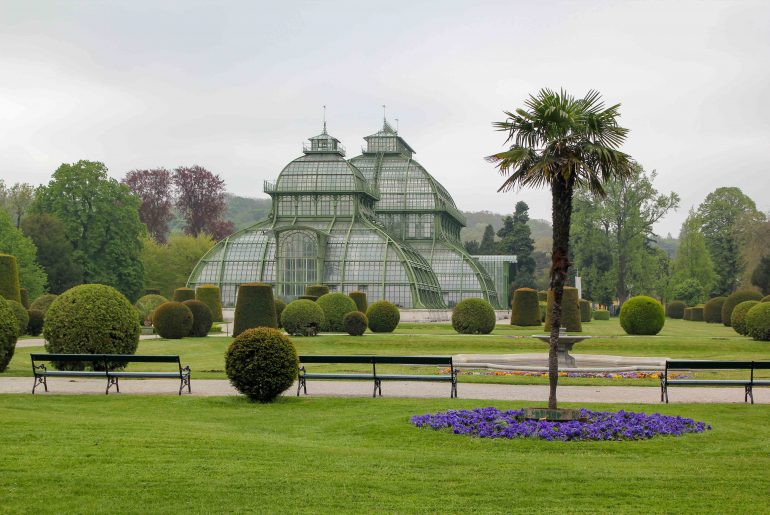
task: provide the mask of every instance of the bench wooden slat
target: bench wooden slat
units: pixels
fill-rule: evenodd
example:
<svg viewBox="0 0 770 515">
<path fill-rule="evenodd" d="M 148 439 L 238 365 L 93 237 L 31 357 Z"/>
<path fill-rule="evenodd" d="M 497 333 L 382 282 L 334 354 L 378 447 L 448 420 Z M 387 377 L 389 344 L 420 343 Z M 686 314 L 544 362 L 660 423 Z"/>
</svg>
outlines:
<svg viewBox="0 0 770 515">
<path fill-rule="evenodd" d="M 701 370 L 724 369 L 745 369 L 750 370 L 752 367 L 752 361 L 718 361 L 696 360 L 675 360 L 666 362 L 666 368 L 674 370 Z"/>
</svg>

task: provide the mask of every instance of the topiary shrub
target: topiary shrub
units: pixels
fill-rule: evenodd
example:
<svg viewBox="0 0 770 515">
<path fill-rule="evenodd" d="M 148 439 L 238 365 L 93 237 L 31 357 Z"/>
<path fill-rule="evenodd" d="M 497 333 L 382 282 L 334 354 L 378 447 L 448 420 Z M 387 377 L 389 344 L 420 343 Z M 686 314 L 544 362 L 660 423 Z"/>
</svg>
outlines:
<svg viewBox="0 0 770 515">
<path fill-rule="evenodd" d="M 152 294 L 148 294 L 138 299 L 134 306 L 137 310 L 139 314 L 138 317 L 140 324 L 148 326 L 153 325 L 152 315 L 156 308 L 169 300 L 160 295 Z"/>
<path fill-rule="evenodd" d="M 314 302 L 318 300 L 318 298 L 317 296 L 307 295 L 302 295 L 298 297 L 298 300 L 309 300 Z"/>
<path fill-rule="evenodd" d="M 760 302 L 770 302 L 770 295 L 763 297 Z"/>
<path fill-rule="evenodd" d="M 537 292 L 538 296 L 538 301 L 545 302 L 547 302 L 548 292 L 547 290 L 541 290 Z"/>
<path fill-rule="evenodd" d="M 691 321 L 692 319 L 692 309 L 694 308 L 688 307 L 684 309 L 683 320 L 687 321 Z"/>
<path fill-rule="evenodd" d="M 605 321 L 610 320 L 610 313 L 608 310 L 598 309 L 593 312 L 594 320 L 596 320 Z"/>
<path fill-rule="evenodd" d="M 580 313 L 581 319 L 581 323 L 591 322 L 592 318 L 593 312 L 591 302 L 585 299 L 580 299 L 579 302 Z"/>
<path fill-rule="evenodd" d="M 744 336 L 748 336 L 748 328 L 746 324 L 746 316 L 749 310 L 759 303 L 759 301 L 744 301 L 736 306 L 733 310 L 731 317 L 732 328 L 739 334 Z"/>
<path fill-rule="evenodd" d="M 161 293 L 160 289 L 151 288 L 149 289 L 145 289 L 143 295 L 143 296 L 150 295 L 160 295 Z"/>
<path fill-rule="evenodd" d="M 770 341 L 770 303 L 761 302 L 750 308 L 746 315 L 745 319 L 748 335 L 755 340 L 764 341 Z"/>
<path fill-rule="evenodd" d="M 578 292 L 577 288 L 565 286 L 562 303 L 561 325 L 569 332 L 582 332 L 582 328 L 578 298 Z M 550 317 L 551 317 L 553 301 L 553 291 L 548 289 L 548 297 L 546 309 L 545 329 L 546 333 L 551 331 Z"/>
<path fill-rule="evenodd" d="M 740 303 L 745 301 L 754 300 L 761 301 L 762 295 L 755 291 L 751 290 L 739 290 L 729 295 L 724 302 L 722 308 L 722 323 L 726 326 L 731 326 L 731 317 L 733 309 Z"/>
<path fill-rule="evenodd" d="M 684 317 L 686 305 L 683 301 L 679 300 L 676 300 L 669 302 L 666 308 L 666 316 L 673 319 L 683 319 Z"/>
<path fill-rule="evenodd" d="M 274 302 L 275 306 L 277 324 L 279 328 L 283 327 L 281 321 L 281 315 L 286 306 L 286 304 L 283 300 L 276 298 Z"/>
<path fill-rule="evenodd" d="M 324 312 L 318 304 L 312 301 L 304 299 L 299 299 L 289 303 L 283 311 L 281 315 L 281 324 L 288 334 L 301 336 L 306 335 L 311 336 L 316 334 L 322 325 L 324 318 Z"/>
<path fill-rule="evenodd" d="M 331 292 L 328 286 L 321 284 L 317 284 L 313 285 L 306 286 L 304 294 L 307 296 L 313 296 L 318 298 Z"/>
<path fill-rule="evenodd" d="M 343 318 L 343 324 L 347 333 L 352 336 L 360 336 L 364 334 L 368 325 L 368 319 L 364 313 L 359 311 L 353 311 L 346 314 Z"/>
<path fill-rule="evenodd" d="M 231 384 L 240 392 L 252 400 L 262 402 L 270 402 L 292 385 L 297 376 L 299 363 L 295 347 L 289 339 L 279 331 L 272 328 L 261 327 L 244 331 L 230 344 L 225 357 L 225 369 Z"/>
<path fill-rule="evenodd" d="M 38 310 L 30 309 L 28 312 L 29 321 L 27 327 L 27 334 L 34 336 L 38 336 L 42 333 L 43 327 L 44 318 L 42 312 Z"/>
<path fill-rule="evenodd" d="M 6 302 L 13 312 L 18 324 L 18 336 L 21 336 L 26 333 L 27 327 L 29 320 L 29 316 L 27 310 L 18 302 L 11 300 L 7 300 Z"/>
<path fill-rule="evenodd" d="M 494 330 L 496 322 L 496 318 L 494 309 L 488 301 L 478 298 L 468 298 L 462 300 L 454 307 L 451 318 L 452 326 L 457 333 L 464 334 L 489 334 Z"/>
<path fill-rule="evenodd" d="M 214 285 L 206 284 L 207 285 L 202 285 L 196 288 L 195 295 L 195 299 L 205 303 L 208 306 L 212 313 L 212 320 L 216 322 L 223 322 L 220 287 Z"/>
<path fill-rule="evenodd" d="M 317 303 L 324 313 L 324 320 L 321 326 L 321 331 L 328 331 L 337 332 L 345 330 L 343 319 L 346 314 L 357 309 L 355 302 L 347 295 L 337 292 L 324 294 L 318 298 Z"/>
<path fill-rule="evenodd" d="M 138 345 L 140 329 L 135 309 L 125 296 L 112 287 L 98 284 L 86 284 L 73 287 L 57 297 L 51 304 L 45 315 L 43 334 L 47 342 L 45 348 L 50 353 L 121 354 L 135 354 Z M 56 364 L 57 368 L 66 368 L 76 370 L 83 370 L 85 363 Z"/>
<path fill-rule="evenodd" d="M 541 322 L 542 323 L 544 323 L 546 319 L 547 305 L 547 303 L 543 301 L 539 301 L 538 304 L 540 312 Z"/>
<path fill-rule="evenodd" d="M 245 330 L 258 327 L 267 327 L 278 328 L 272 285 L 262 283 L 246 283 L 239 286 L 237 296 L 234 316 L 233 335 L 237 336 Z"/>
<path fill-rule="evenodd" d="M 655 299 L 647 296 L 636 296 L 626 301 L 622 306 L 620 312 L 620 324 L 627 334 L 634 335 L 653 335 L 658 334 L 663 327 L 665 322 L 665 318 L 664 309 L 661 303 Z"/>
<path fill-rule="evenodd" d="M 183 302 L 189 300 L 194 300 L 196 297 L 195 289 L 184 287 L 182 288 L 178 288 L 174 290 L 173 296 L 172 300 L 179 302 Z"/>
<path fill-rule="evenodd" d="M 193 314 L 189 307 L 181 303 L 174 301 L 167 301 L 156 308 L 153 317 L 153 323 L 156 333 L 163 338 L 170 339 L 181 339 L 190 334 L 193 324 Z"/>
<path fill-rule="evenodd" d="M 18 321 L 12 310 L 4 299 L 0 296 L 0 372 L 4 372 L 13 357 L 17 340 L 19 336 L 18 329 Z"/>
<path fill-rule="evenodd" d="M 31 305 L 30 304 L 30 309 L 38 310 L 42 312 L 45 319 L 47 311 L 51 304 L 58 296 L 54 294 L 44 294 L 33 301 Z"/>
<path fill-rule="evenodd" d="M 386 333 L 393 332 L 398 325 L 400 318 L 400 311 L 396 305 L 388 301 L 382 300 L 370 304 L 367 310 L 366 315 L 369 321 L 368 326 L 371 331 L 377 333 Z"/>
<path fill-rule="evenodd" d="M 349 295 L 356 305 L 358 311 L 362 313 L 366 313 L 368 306 L 368 302 L 366 293 L 361 291 L 352 291 Z"/>
<path fill-rule="evenodd" d="M 692 321 L 704 321 L 704 309 L 703 305 L 699 305 L 691 308 L 690 319 Z"/>
<path fill-rule="evenodd" d="M 716 297 L 709 300 L 705 303 L 703 311 L 703 318 L 708 323 L 722 323 L 722 307 L 727 297 L 721 296 L 720 297 Z"/>
<path fill-rule="evenodd" d="M 12 300 L 20 303 L 21 301 L 18 268 L 16 257 L 8 254 L 0 253 L 0 295 L 7 300 Z"/>
<path fill-rule="evenodd" d="M 542 323 L 540 305 L 539 307 L 538 293 L 534 289 L 528 288 L 519 288 L 514 291 L 511 307 L 511 325 L 524 326 L 538 326 Z"/>
<path fill-rule="evenodd" d="M 30 309 L 29 296 L 29 294 L 28 289 L 24 288 L 20 288 L 20 302 L 23 307 L 27 310 Z"/>
<path fill-rule="evenodd" d="M 212 316 L 211 312 L 207 305 L 200 301 L 192 299 L 193 300 L 187 300 L 181 303 L 191 311 L 193 319 L 192 325 L 188 335 L 192 337 L 203 337 L 207 336 L 213 325 Z"/>
</svg>

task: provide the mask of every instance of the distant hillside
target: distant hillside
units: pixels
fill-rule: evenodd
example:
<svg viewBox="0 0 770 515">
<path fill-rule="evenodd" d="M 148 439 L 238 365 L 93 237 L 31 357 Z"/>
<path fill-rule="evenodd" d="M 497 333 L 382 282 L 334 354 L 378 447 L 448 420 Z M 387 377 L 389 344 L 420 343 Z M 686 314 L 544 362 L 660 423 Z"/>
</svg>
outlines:
<svg viewBox="0 0 770 515">
<path fill-rule="evenodd" d="M 502 227 L 502 218 L 507 215 L 484 211 L 479 211 L 477 212 L 463 212 L 467 219 L 467 227 L 463 228 L 461 232 L 461 238 L 463 242 L 474 240 L 481 241 L 485 228 L 490 223 L 496 231 Z M 529 225 L 536 250 L 550 251 L 552 234 L 552 229 L 549 221 L 537 219 L 530 219 Z"/>
<path fill-rule="evenodd" d="M 241 197 L 228 192 L 227 197 L 227 209 L 225 218 L 233 222 L 236 230 L 240 230 L 250 226 L 266 217 L 270 213 L 272 202 L 271 198 L 261 198 Z"/>
</svg>

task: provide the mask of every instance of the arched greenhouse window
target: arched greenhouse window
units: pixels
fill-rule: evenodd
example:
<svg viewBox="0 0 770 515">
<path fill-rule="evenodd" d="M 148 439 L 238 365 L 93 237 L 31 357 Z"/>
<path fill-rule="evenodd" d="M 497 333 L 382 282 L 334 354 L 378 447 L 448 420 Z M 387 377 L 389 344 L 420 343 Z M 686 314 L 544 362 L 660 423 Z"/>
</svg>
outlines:
<svg viewBox="0 0 770 515">
<path fill-rule="evenodd" d="M 316 236 L 308 231 L 291 231 L 282 235 L 279 249 L 280 287 L 281 296 L 288 300 L 292 300 L 304 294 L 306 286 L 318 283 L 317 266 L 318 249 Z"/>
</svg>

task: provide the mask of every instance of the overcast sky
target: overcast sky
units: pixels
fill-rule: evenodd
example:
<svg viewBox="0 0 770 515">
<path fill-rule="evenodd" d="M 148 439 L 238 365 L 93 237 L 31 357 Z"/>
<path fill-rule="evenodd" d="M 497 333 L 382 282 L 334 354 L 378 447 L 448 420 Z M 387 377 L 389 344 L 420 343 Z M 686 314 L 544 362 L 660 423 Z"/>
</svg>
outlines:
<svg viewBox="0 0 770 515">
<path fill-rule="evenodd" d="M 400 133 L 418 153 L 414 156 L 450 191 L 460 209 L 511 212 L 517 199 L 528 202 L 532 217 L 550 219 L 550 196 L 546 191 L 528 190 L 503 194 L 495 193 L 502 179 L 482 157 L 503 148 L 504 136 L 490 127 L 541 87 L 563 88 L 580 97 L 591 88 L 601 91 L 607 103 L 621 103 L 622 124 L 631 130 L 625 150 L 649 170 L 658 170 L 657 187 L 661 192 L 678 191 L 682 207 L 655 228 L 676 235 L 687 211 L 718 186 L 739 186 L 765 211 L 770 209 L 770 70 L 770 1 L 729 1 L 717 2 L 529 1 L 245 2 L 155 1 L 94 2 L 26 0 L 0 0 L 0 179 L 43 184 L 60 163 L 86 159 L 103 161 L 117 179 L 132 169 L 199 164 L 223 176 L 231 193 L 262 198 L 262 180 L 274 180 L 284 165 L 301 154 L 301 141 L 321 131 L 322 105 L 327 105 L 329 132 L 346 144 L 349 158 L 359 154 L 365 136 L 381 128 L 383 103 L 389 119 L 399 118 Z"/>
</svg>

